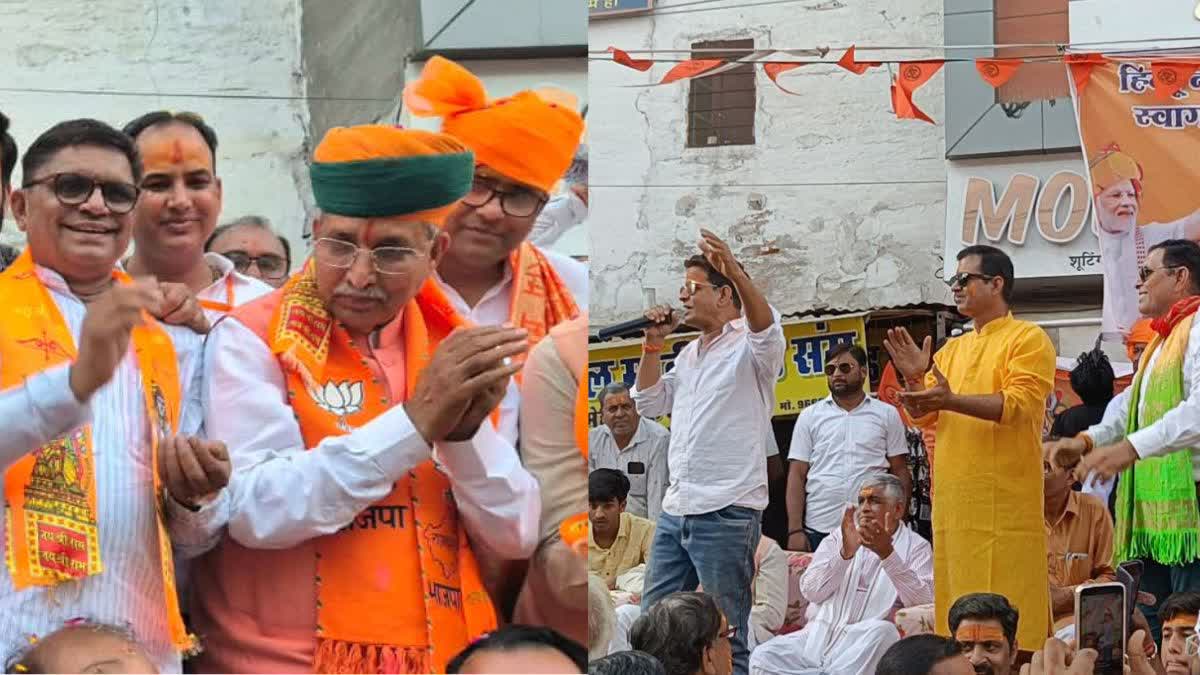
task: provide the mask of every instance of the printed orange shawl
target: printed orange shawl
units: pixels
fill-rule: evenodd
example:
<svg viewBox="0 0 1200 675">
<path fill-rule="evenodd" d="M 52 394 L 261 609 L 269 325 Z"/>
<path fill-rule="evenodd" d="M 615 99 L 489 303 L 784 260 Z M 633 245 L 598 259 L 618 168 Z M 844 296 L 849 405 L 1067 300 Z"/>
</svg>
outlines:
<svg viewBox="0 0 1200 675">
<path fill-rule="evenodd" d="M 97 515 L 92 428 L 88 424 L 25 455 L 4 474 L 4 491 L 7 504 L 5 549 L 7 565 L 17 591 L 36 586 L 49 586 L 102 573 Z M 38 276 L 28 248 L 0 277 L 0 295 L 8 305 L 0 336 L 0 388 L 6 389 L 22 385 L 27 378 L 77 357 L 74 341 L 67 324 Z M 169 336 L 146 314 L 144 324 L 133 329 L 131 340 L 139 366 L 150 433 L 154 492 L 146 498 L 155 499 L 160 561 L 169 634 L 174 647 L 186 654 L 196 649 L 195 638 L 187 633 L 179 611 L 171 546 L 166 530 L 163 508 L 165 492 L 157 471 L 160 440 L 177 432 L 180 413 L 181 391 L 174 348 Z M 131 283 L 130 277 L 116 270 L 113 277 L 120 283 Z"/>
<path fill-rule="evenodd" d="M 395 484 L 393 492 L 364 511 L 342 531 L 317 539 L 317 646 L 313 670 L 332 673 L 412 673 L 443 672 L 449 660 L 474 639 L 496 627 L 496 614 L 480 579 L 478 567 L 458 518 L 449 480 L 430 459 Z M 268 328 L 270 346 L 286 370 L 289 400 L 297 416 L 306 446 L 312 449 L 325 437 L 341 435 L 370 421 L 407 396 L 401 391 L 394 402 L 367 366 L 345 329 L 332 318 L 317 295 L 310 260 L 303 272 L 289 279 Z M 407 391 L 411 390 L 439 341 L 463 323 L 437 286 L 427 282 L 403 312 Z"/>
<path fill-rule="evenodd" d="M 510 256 L 513 273 L 513 286 L 510 304 L 510 323 L 514 326 L 526 329 L 529 334 L 529 343 L 531 347 L 537 344 L 555 325 L 578 316 L 579 309 L 571 293 L 543 253 L 529 242 L 524 242 Z M 523 361 L 526 354 L 515 358 Z"/>
</svg>

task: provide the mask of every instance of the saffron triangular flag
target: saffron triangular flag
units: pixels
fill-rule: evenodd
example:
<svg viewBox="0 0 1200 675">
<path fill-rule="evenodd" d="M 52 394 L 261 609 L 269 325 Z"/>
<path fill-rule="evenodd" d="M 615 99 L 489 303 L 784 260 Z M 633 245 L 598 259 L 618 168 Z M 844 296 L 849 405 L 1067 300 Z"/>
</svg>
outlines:
<svg viewBox="0 0 1200 675">
<path fill-rule="evenodd" d="M 1161 100 L 1168 101 L 1181 89 L 1186 85 L 1196 71 L 1200 64 L 1195 63 L 1163 61 L 1150 63 L 1153 76 L 1156 96 Z"/>
<path fill-rule="evenodd" d="M 650 69 L 653 65 L 653 60 L 635 59 L 631 58 L 627 52 L 611 46 L 606 50 L 613 54 L 613 61 L 624 66 L 643 72 Z"/>
<path fill-rule="evenodd" d="M 1081 96 L 1089 81 L 1092 73 L 1096 66 L 1104 63 L 1108 60 L 1099 53 L 1079 53 L 1075 54 L 1067 54 L 1064 59 L 1070 69 L 1077 94 Z"/>
<path fill-rule="evenodd" d="M 999 88 L 1012 78 L 1024 61 L 1017 58 L 982 58 L 976 60 L 976 68 L 982 79 L 994 88 Z"/>
<path fill-rule="evenodd" d="M 718 66 L 725 62 L 718 59 L 692 59 L 677 64 L 666 73 L 659 84 L 665 84 L 676 81 L 693 77 Z"/>
<path fill-rule="evenodd" d="M 904 62 L 900 64 L 899 74 L 895 82 L 892 86 L 892 95 L 893 109 L 897 117 L 903 119 L 920 119 L 931 123 L 935 122 L 930 118 L 913 103 L 912 97 L 914 92 L 922 86 L 944 66 L 944 60 Z"/>
<path fill-rule="evenodd" d="M 805 63 L 764 63 L 764 71 L 770 80 L 783 92 L 793 95 L 799 95 L 798 93 L 789 90 L 780 85 L 777 80 L 778 76 L 785 72 L 789 71 L 807 64 Z"/>
<path fill-rule="evenodd" d="M 860 62 L 856 60 L 855 53 L 855 48 L 852 44 L 839 60 L 837 65 L 855 74 L 860 75 L 864 73 L 867 69 L 881 65 L 881 62 Z"/>
</svg>

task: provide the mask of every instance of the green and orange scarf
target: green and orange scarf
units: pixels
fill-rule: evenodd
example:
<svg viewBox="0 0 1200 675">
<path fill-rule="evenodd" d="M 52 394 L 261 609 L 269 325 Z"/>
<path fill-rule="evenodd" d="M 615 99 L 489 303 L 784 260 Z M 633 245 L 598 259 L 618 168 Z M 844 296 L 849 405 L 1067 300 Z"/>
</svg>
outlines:
<svg viewBox="0 0 1200 675">
<path fill-rule="evenodd" d="M 389 495 L 362 512 L 346 529 L 317 539 L 317 643 L 314 672 L 345 673 L 443 672 L 449 660 L 476 638 L 495 628 L 497 619 L 459 517 L 448 479 L 431 459 L 410 470 Z M 288 280 L 267 330 L 269 346 L 285 368 L 290 403 L 296 413 L 306 446 L 313 449 L 324 438 L 341 435 L 368 422 L 406 398 L 406 392 L 396 392 L 394 401 L 369 368 L 345 329 L 333 319 L 318 297 L 311 259 L 302 272 Z M 434 283 L 427 282 L 402 312 L 407 392 L 411 392 L 438 343 L 463 322 Z"/>
<path fill-rule="evenodd" d="M 92 428 L 88 424 L 29 452 L 4 473 L 6 512 L 5 561 L 17 590 L 38 586 L 46 587 L 98 575 L 104 571 L 99 542 Z M 146 415 L 149 422 L 154 492 L 145 496 L 155 501 L 157 517 L 158 555 L 165 596 L 163 600 L 171 644 L 185 655 L 195 650 L 197 640 L 186 631 L 179 609 L 171 545 L 165 526 L 164 489 L 157 469 L 160 440 L 177 433 L 182 396 L 174 347 L 168 334 L 147 314 L 143 324 L 133 329 L 131 338 L 142 379 Z M 0 295 L 7 304 L 0 336 L 0 389 L 22 386 L 28 377 L 77 358 L 76 347 L 68 326 L 37 273 L 29 248 L 0 276 Z M 124 285 L 133 282 L 125 273 L 113 270 L 114 280 Z"/>
<path fill-rule="evenodd" d="M 1168 566 L 1188 563 L 1200 557 L 1200 512 L 1193 473 L 1192 449 L 1182 449 L 1161 457 L 1142 459 L 1121 474 L 1117 490 L 1114 558 L 1118 561 L 1140 558 L 1149 558 Z M 1184 399 L 1183 364 L 1189 336 L 1200 300 L 1200 296 L 1193 296 L 1177 303 L 1168 314 L 1151 323 L 1156 334 L 1142 356 L 1141 365 L 1133 382 L 1128 411 L 1127 435 L 1154 424 Z M 1155 351 L 1161 351 L 1152 371 L 1146 367 Z M 1144 403 L 1139 416 L 1139 400 Z"/>
</svg>

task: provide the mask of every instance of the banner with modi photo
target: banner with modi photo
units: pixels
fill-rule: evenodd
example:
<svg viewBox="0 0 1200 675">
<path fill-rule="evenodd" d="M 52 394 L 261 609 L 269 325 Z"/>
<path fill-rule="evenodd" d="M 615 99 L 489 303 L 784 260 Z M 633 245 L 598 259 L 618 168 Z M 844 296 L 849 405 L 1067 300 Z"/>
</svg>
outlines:
<svg viewBox="0 0 1200 675">
<path fill-rule="evenodd" d="M 1094 214 L 1093 222 L 1100 244 L 1104 278 L 1103 329 L 1105 340 L 1122 340 L 1141 317 L 1137 307 L 1137 284 L 1149 247 L 1168 239 L 1183 238 L 1200 241 L 1200 106 L 1200 53 L 1153 60 L 1088 54 L 1071 54 L 1067 59 L 1084 154 L 1089 168 Z"/>
</svg>

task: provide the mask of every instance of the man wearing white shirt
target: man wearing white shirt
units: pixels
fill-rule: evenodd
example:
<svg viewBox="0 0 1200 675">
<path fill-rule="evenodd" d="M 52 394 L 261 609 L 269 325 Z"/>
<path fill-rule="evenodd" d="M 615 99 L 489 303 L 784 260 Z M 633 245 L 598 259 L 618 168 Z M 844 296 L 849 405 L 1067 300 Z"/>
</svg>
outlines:
<svg viewBox="0 0 1200 675">
<path fill-rule="evenodd" d="M 205 253 L 204 244 L 215 229 L 222 206 L 222 184 L 215 172 L 217 137 L 213 129 L 196 114 L 159 111 L 146 114 L 128 123 L 123 131 L 134 139 L 145 166 L 140 198 L 134 212 L 135 251 L 125 265 L 131 275 L 154 275 L 160 281 L 183 284 L 199 301 L 211 325 L 234 308 L 272 291 L 267 284 L 237 272 L 229 260 L 215 253 Z"/>
<path fill-rule="evenodd" d="M 1200 482 L 1200 458 L 1193 448 L 1200 447 L 1200 322 L 1194 320 L 1200 303 L 1200 246 L 1191 240 L 1167 240 L 1151 247 L 1139 272 L 1138 307 L 1143 316 L 1156 317 L 1151 326 L 1157 333 L 1143 355 L 1133 383 L 1110 403 L 1101 422 L 1076 436 L 1048 443 L 1044 449 L 1053 466 L 1074 467 L 1077 480 L 1094 473 L 1093 480 L 1104 481 L 1123 470 L 1117 488 L 1114 547 L 1115 560 L 1142 559 L 1145 565 L 1142 589 L 1160 598 L 1179 592 L 1200 590 L 1200 510 L 1197 505 L 1197 486 Z M 1141 606 L 1154 632 L 1158 633 L 1157 611 L 1155 607 Z"/>
<path fill-rule="evenodd" d="M 314 227 L 314 255 L 279 291 L 238 309 L 214 328 L 206 345 L 205 429 L 227 442 L 238 470 L 230 486 L 231 504 L 227 537 L 194 567 L 193 619 L 209 644 L 197 664 L 201 672 L 367 672 L 439 672 L 470 641 L 496 627 L 496 610 L 479 578 L 475 547 L 484 544 L 509 560 L 529 557 L 538 542 L 539 496 L 536 480 L 520 465 L 515 449 L 497 433 L 490 418 L 518 366 L 509 360 L 527 350 L 527 333 L 520 328 L 468 327 L 427 279 L 450 243 L 439 227 L 455 201 L 470 188 L 473 154 L 447 135 L 380 125 L 332 129 L 316 148 L 310 171 L 315 199 L 322 212 Z M 359 662 L 346 666 L 347 653 L 361 654 Z M 418 179 L 425 190 L 404 189 Z"/>
<path fill-rule="evenodd" d="M 751 673 L 798 675 L 816 670 L 833 675 L 855 675 L 872 672 L 886 650 L 901 638 L 889 619 L 894 609 L 933 602 L 933 573 L 932 550 L 928 542 L 901 523 L 906 509 L 903 486 L 893 475 L 881 474 L 868 477 L 860 483 L 856 506 L 844 508 L 840 527 L 822 541 L 801 581 L 800 592 L 810 602 L 807 625 L 801 631 L 773 638 L 758 646 L 751 657 Z"/>
<path fill-rule="evenodd" d="M 604 468 L 614 469 L 624 472 L 631 483 L 626 511 L 655 523 L 661 510 L 662 500 L 669 482 L 668 455 L 670 432 L 655 420 L 642 418 L 633 404 L 629 389 L 624 383 L 615 382 L 605 387 L 599 395 L 603 424 L 589 431 L 588 471 Z"/>
<path fill-rule="evenodd" d="M 765 440 L 774 403 L 774 386 L 784 360 L 785 342 L 779 316 L 742 268 L 726 244 L 713 233 L 702 229 L 700 247 L 703 254 L 685 260 L 685 283 L 678 296 L 684 307 L 683 315 L 660 306 L 645 313 L 656 324 L 647 329 L 633 397 L 640 414 L 647 417 L 671 416 L 670 483 L 656 527 L 642 602 L 644 610 L 671 593 L 693 590 L 698 582 L 717 601 L 735 632 L 732 640 L 734 673 L 746 675 L 748 662 L 747 635 L 755 552 L 760 537 L 761 515 L 768 502 Z M 660 355 L 667 337 L 681 322 L 703 333 L 680 352 L 671 371 L 663 376 Z"/>
<path fill-rule="evenodd" d="M 871 474 L 892 473 L 903 486 L 905 504 L 911 491 L 911 474 L 907 465 L 907 444 L 904 426 L 895 407 L 868 396 L 863 388 L 866 377 L 866 352 L 857 345 L 840 343 L 827 352 L 825 371 L 831 395 L 802 411 L 795 424 L 789 456 L 791 466 L 787 490 L 789 525 L 788 550 L 813 552 L 827 534 L 837 528 L 846 505 L 853 502 L 852 488 Z"/>
<path fill-rule="evenodd" d="M 550 247 L 568 231 L 584 222 L 588 214 L 588 189 L 586 184 L 573 184 L 564 192 L 550 198 L 538 216 L 528 238 L 531 243 L 540 247 Z"/>
<path fill-rule="evenodd" d="M 128 626 L 161 672 L 181 672 L 181 654 L 196 647 L 184 626 L 176 600 L 170 544 L 184 557 L 204 552 L 214 543 L 227 515 L 225 484 L 231 468 L 224 445 L 195 440 L 201 412 L 192 406 L 191 390 L 197 386 L 203 336 L 183 327 L 143 323 L 144 313 L 162 314 L 166 297 L 157 282 L 147 279 L 132 281 L 117 268 L 118 257 L 128 245 L 141 168 L 134 146 L 124 134 L 96 120 L 74 120 L 51 127 L 30 146 L 23 163 L 24 185 L 12 194 L 13 212 L 29 240 L 25 251 L 0 278 L 6 312 L 0 316 L 0 412 L 0 466 L 5 472 L 6 551 L 7 563 L 0 568 L 0 659 L 78 619 Z M 22 533 L 37 538 L 36 550 Z M 155 491 L 165 483 L 166 495 Z"/>
</svg>

